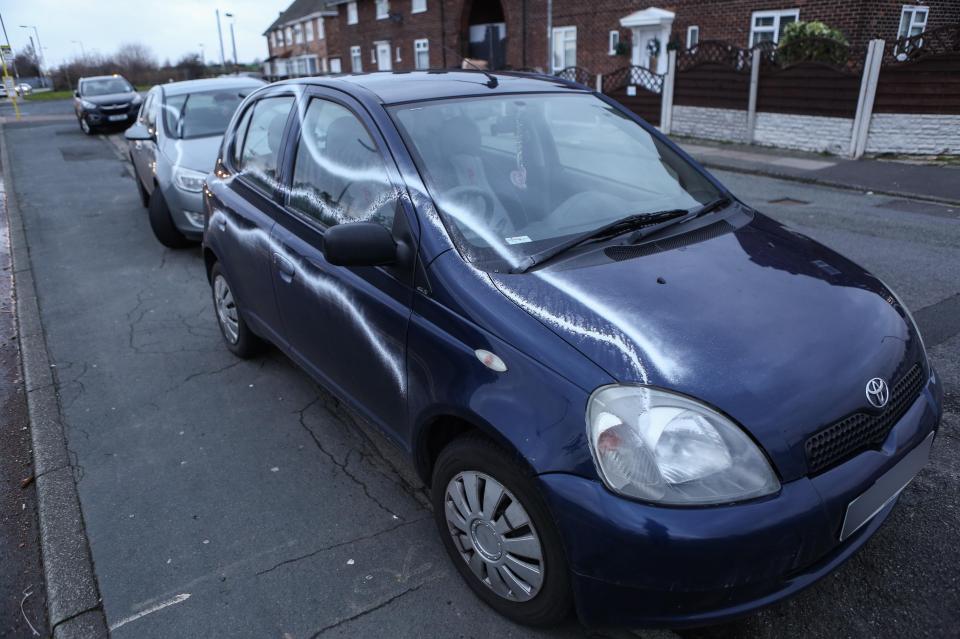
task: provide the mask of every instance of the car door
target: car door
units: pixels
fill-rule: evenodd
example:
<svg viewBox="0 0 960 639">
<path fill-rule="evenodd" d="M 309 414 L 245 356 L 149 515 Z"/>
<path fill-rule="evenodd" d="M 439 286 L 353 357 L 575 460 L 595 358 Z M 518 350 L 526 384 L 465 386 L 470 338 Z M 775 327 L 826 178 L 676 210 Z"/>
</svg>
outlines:
<svg viewBox="0 0 960 639">
<path fill-rule="evenodd" d="M 254 331 L 276 343 L 282 344 L 281 322 L 276 304 L 271 267 L 272 251 L 270 232 L 280 209 L 281 166 L 280 161 L 285 131 L 294 102 L 294 95 L 290 91 L 268 93 L 245 107 L 230 135 L 234 136 L 225 147 L 225 156 L 222 160 L 227 171 L 224 177 L 216 176 L 211 185 L 210 214 L 205 242 L 215 248 L 233 292 L 245 314 L 244 318 Z"/>
<path fill-rule="evenodd" d="M 412 294 L 413 266 L 407 265 L 384 267 L 343 267 L 330 264 L 323 255 L 324 231 L 334 225 L 364 221 L 380 223 L 389 228 L 398 242 L 415 251 L 415 216 L 398 197 L 400 177 L 372 120 L 362 107 L 338 93 L 318 89 L 305 96 L 299 108 L 300 117 L 291 133 L 296 147 L 288 150 L 290 182 L 287 204 L 274 229 L 276 250 L 273 259 L 277 298 L 291 355 L 322 383 L 395 437 L 405 425 L 406 337 Z"/>
<path fill-rule="evenodd" d="M 154 140 L 136 140 L 131 143 L 131 156 L 137 177 L 148 193 L 152 193 L 154 187 L 153 172 L 156 150 L 156 139 L 158 135 L 157 126 L 157 113 L 161 96 L 160 89 L 155 87 L 149 92 L 142 105 L 138 117 L 138 122 L 147 128 L 153 136 Z"/>
</svg>

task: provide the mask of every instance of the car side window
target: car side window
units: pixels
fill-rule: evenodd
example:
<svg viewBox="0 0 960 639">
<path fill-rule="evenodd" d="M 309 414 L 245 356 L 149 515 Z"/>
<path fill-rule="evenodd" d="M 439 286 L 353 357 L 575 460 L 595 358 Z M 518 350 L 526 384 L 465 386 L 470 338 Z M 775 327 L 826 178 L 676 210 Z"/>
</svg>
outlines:
<svg viewBox="0 0 960 639">
<path fill-rule="evenodd" d="M 246 108 L 234 130 L 234 138 L 232 142 L 231 154 L 230 157 L 235 167 L 240 167 L 241 155 L 247 131 L 253 111 L 253 106 Z"/>
<path fill-rule="evenodd" d="M 269 192 L 274 190 L 278 184 L 278 156 L 288 115 L 293 102 L 292 96 L 262 98 L 253 107 L 245 134 L 237 166 L 241 175 L 251 182 Z"/>
<path fill-rule="evenodd" d="M 145 123 L 148 128 L 156 134 L 156 121 L 160 98 L 160 95 L 158 91 L 154 91 L 149 94 L 147 101 L 144 104 Z"/>
<path fill-rule="evenodd" d="M 293 180 L 289 202 L 291 208 L 328 226 L 355 221 L 375 221 L 391 229 L 396 207 L 394 191 L 381 153 L 361 121 L 347 108 L 334 102 L 314 98 L 309 104 L 303 120 L 301 136 L 295 160 Z"/>
</svg>

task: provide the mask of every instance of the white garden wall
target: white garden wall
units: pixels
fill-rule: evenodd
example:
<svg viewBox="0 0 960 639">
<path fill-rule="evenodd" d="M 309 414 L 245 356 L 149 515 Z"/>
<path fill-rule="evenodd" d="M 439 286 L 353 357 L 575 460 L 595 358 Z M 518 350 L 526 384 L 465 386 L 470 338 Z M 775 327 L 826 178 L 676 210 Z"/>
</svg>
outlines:
<svg viewBox="0 0 960 639">
<path fill-rule="evenodd" d="M 960 115 L 876 113 L 872 115 L 866 146 L 866 153 L 940 154 L 960 154 Z"/>
</svg>

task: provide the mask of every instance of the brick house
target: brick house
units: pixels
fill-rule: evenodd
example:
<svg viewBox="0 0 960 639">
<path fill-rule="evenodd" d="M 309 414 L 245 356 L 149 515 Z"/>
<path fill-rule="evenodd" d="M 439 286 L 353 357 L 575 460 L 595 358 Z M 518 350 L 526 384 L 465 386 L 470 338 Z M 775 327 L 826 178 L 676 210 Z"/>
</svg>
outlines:
<svg viewBox="0 0 960 639">
<path fill-rule="evenodd" d="M 552 44 L 548 45 L 547 0 L 295 0 L 265 32 L 270 53 L 264 71 L 271 78 L 340 71 L 403 70 L 460 66 L 460 55 L 487 60 L 496 68 L 537 69 L 555 72 L 573 65 L 603 75 L 631 63 L 664 72 L 667 46 L 690 47 L 704 40 L 723 40 L 743 48 L 767 39 L 775 41 L 791 21 L 821 21 L 844 32 L 851 44 L 859 47 L 874 37 L 891 40 L 960 21 L 960 3 L 956 0 L 926 0 L 907 5 L 891 0 L 670 0 L 655 6 L 628 0 L 553 0 L 550 19 Z"/>
</svg>

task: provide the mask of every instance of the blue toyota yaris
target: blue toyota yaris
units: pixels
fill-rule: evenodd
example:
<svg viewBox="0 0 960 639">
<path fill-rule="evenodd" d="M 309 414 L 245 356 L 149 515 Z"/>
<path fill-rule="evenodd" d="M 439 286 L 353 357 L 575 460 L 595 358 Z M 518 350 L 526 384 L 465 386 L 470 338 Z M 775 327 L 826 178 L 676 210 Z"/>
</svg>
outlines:
<svg viewBox="0 0 960 639">
<path fill-rule="evenodd" d="M 876 533 L 905 487 L 927 460 L 941 414 L 942 389 L 909 312 L 891 290 L 860 266 L 746 206 L 656 130 L 613 101 L 572 83 L 532 75 L 451 71 L 313 78 L 270 85 L 246 97 L 227 131 L 215 171 L 206 181 L 204 252 L 216 313 L 228 349 L 245 358 L 269 341 L 406 450 L 432 494 L 437 524 L 450 558 L 475 593 L 497 611 L 523 624 L 554 624 L 574 606 L 584 624 L 682 625 L 720 622 L 791 595 L 835 569 Z"/>
</svg>

